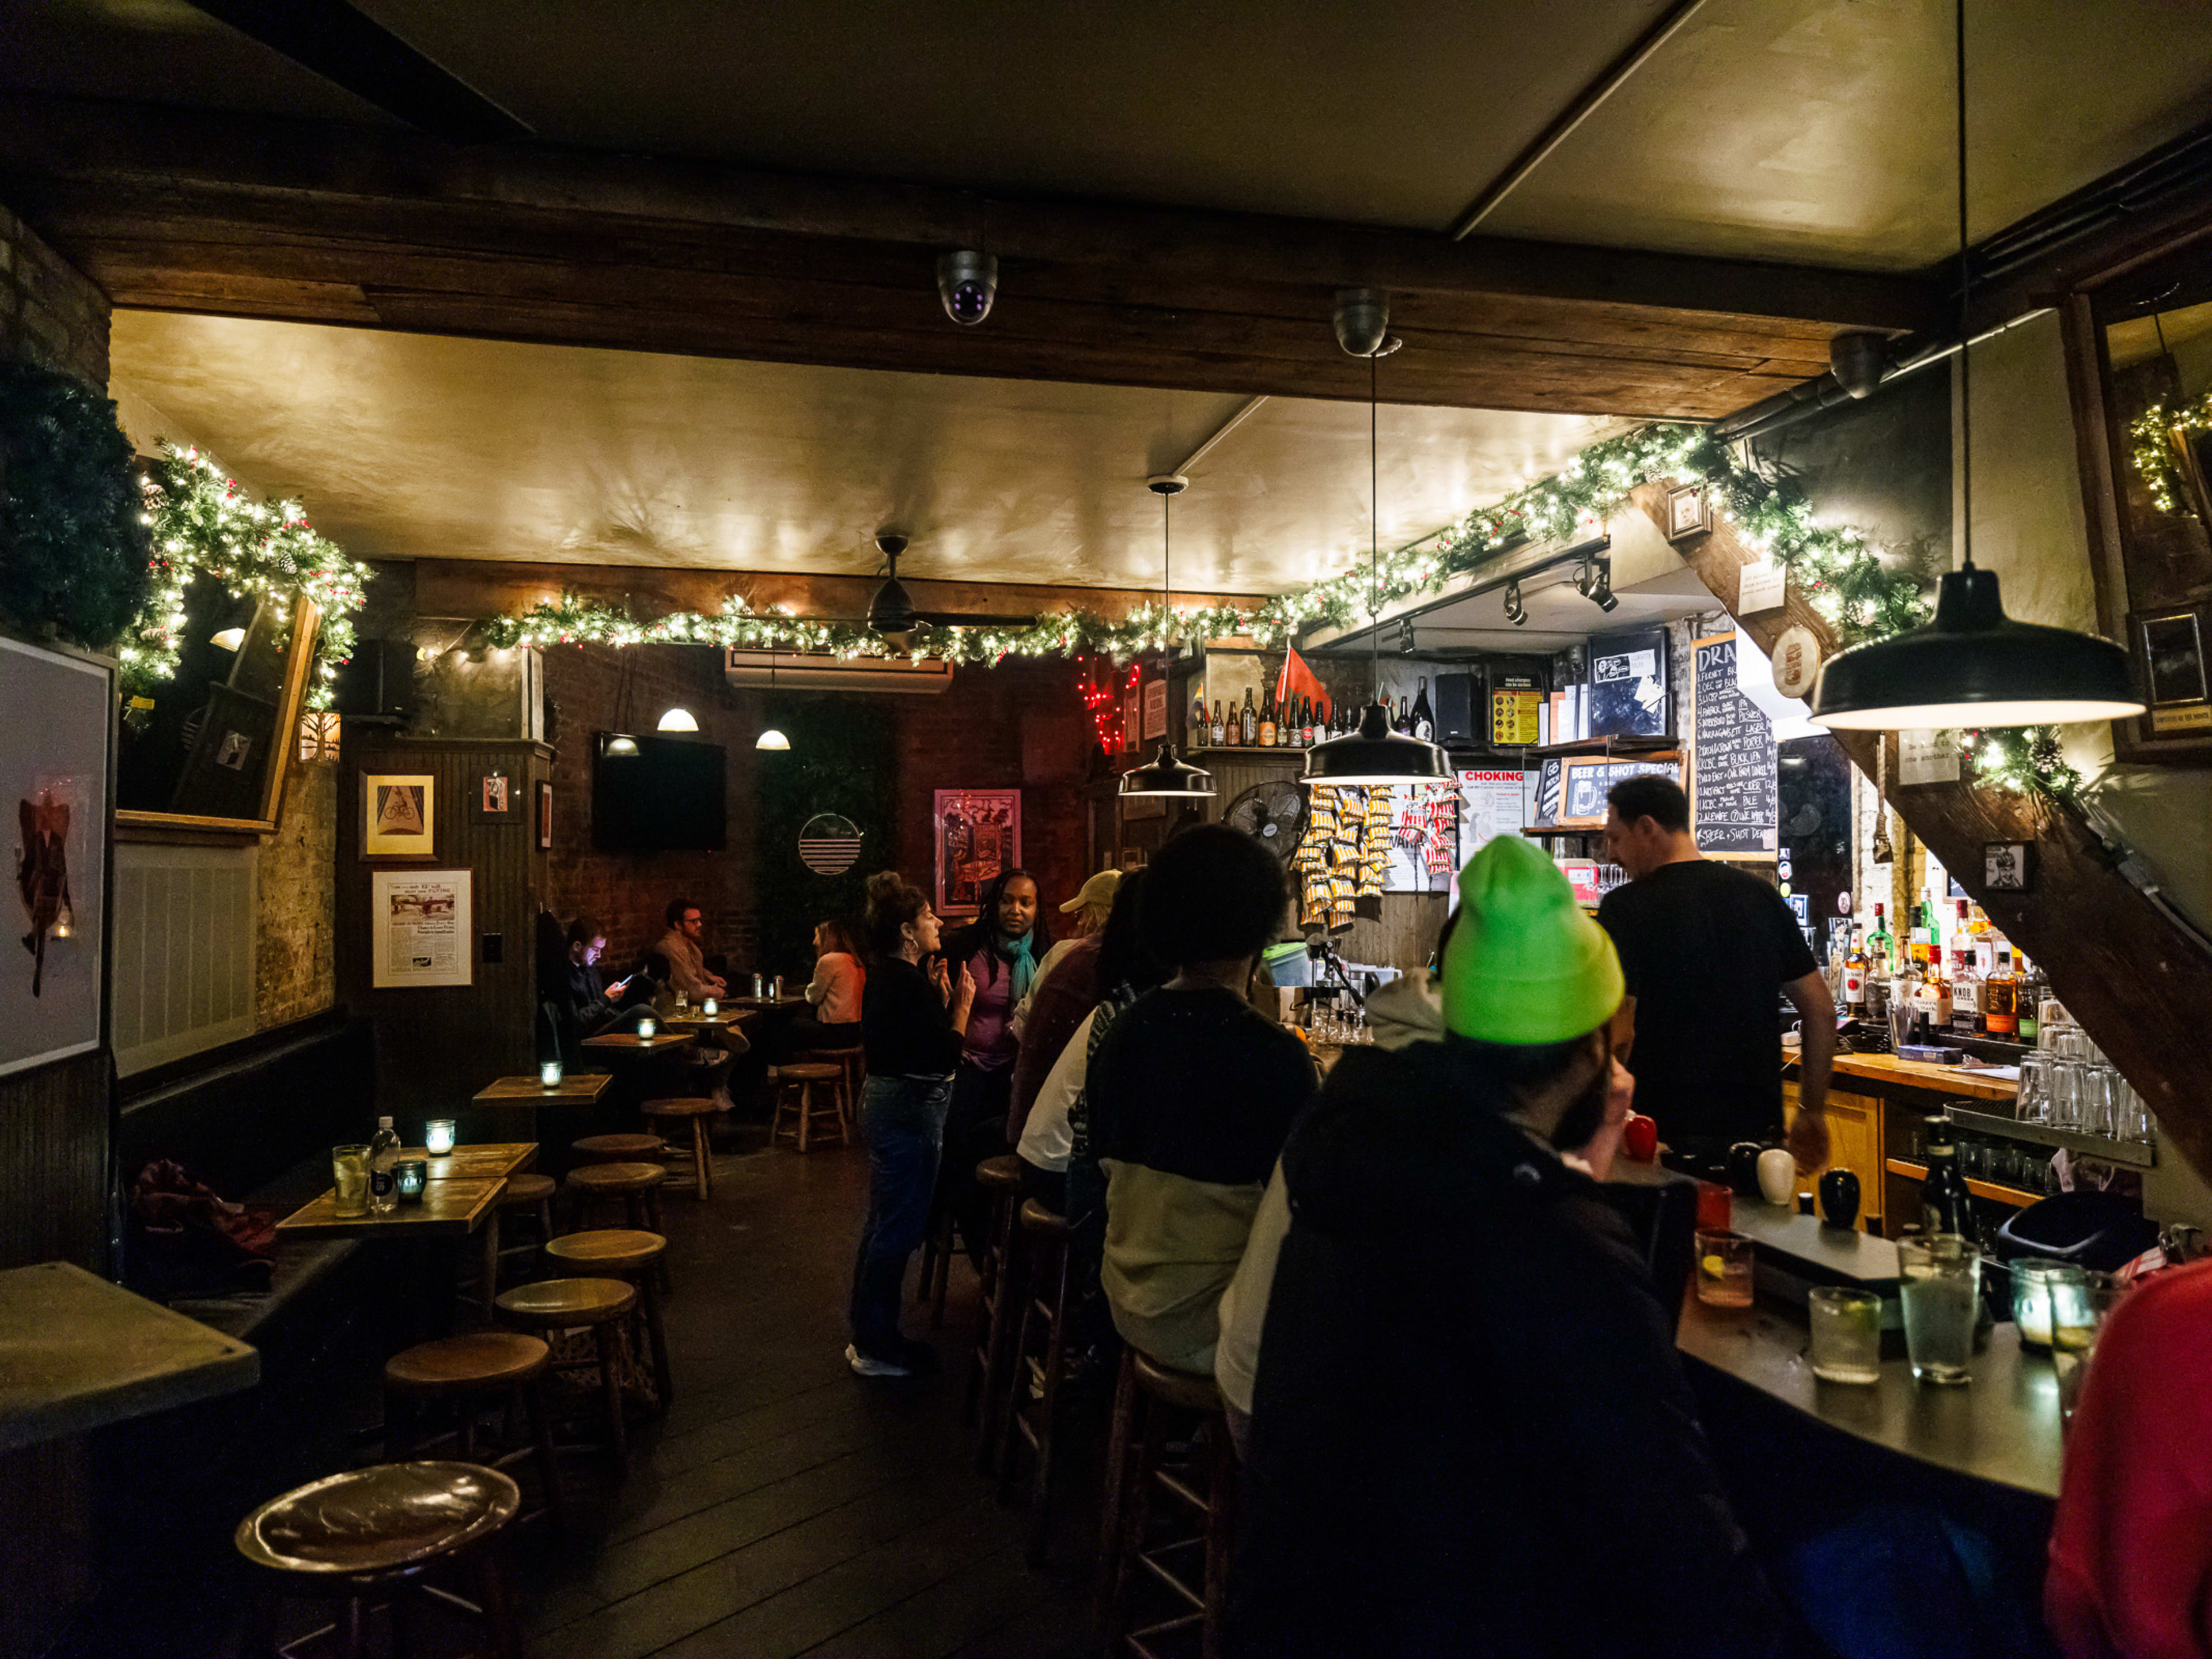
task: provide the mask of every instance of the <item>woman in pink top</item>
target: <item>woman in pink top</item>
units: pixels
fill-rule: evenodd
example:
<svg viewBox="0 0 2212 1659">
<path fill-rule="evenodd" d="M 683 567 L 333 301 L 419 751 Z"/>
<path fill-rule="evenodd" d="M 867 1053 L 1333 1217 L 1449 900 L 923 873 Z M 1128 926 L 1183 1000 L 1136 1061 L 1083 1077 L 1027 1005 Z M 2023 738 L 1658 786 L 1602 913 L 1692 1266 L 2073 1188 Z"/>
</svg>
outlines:
<svg viewBox="0 0 2212 1659">
<path fill-rule="evenodd" d="M 796 1048 L 848 1048 L 860 1044 L 860 1012 L 866 972 L 852 927 L 842 919 L 834 918 L 818 924 L 813 938 L 817 957 L 814 974 L 804 994 L 813 1012 L 796 1017 L 791 1027 Z"/>
</svg>

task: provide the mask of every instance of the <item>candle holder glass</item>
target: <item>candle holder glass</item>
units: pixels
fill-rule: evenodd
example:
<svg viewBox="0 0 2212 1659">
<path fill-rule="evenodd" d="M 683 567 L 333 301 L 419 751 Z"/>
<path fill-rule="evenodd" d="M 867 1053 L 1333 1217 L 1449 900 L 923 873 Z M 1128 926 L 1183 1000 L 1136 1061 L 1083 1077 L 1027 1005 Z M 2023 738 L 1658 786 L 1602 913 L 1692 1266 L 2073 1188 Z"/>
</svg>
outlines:
<svg viewBox="0 0 2212 1659">
<path fill-rule="evenodd" d="M 424 1144 L 427 1153 L 434 1157 L 442 1157 L 453 1153 L 456 1141 L 456 1121 L 449 1119 L 435 1119 L 426 1121 L 424 1134 Z"/>
<path fill-rule="evenodd" d="M 555 1087 L 560 1085 L 563 1077 L 563 1066 L 559 1060 L 550 1060 L 542 1063 L 540 1069 L 541 1085 L 549 1088 Z"/>
<path fill-rule="evenodd" d="M 428 1182 L 428 1164 L 425 1159 L 402 1159 L 394 1164 L 393 1172 L 396 1191 L 401 1204 L 418 1203 L 422 1201 Z"/>
<path fill-rule="evenodd" d="M 641 1041 L 649 1043 L 654 1036 L 657 1028 L 656 1022 L 651 1018 L 640 1018 L 637 1030 Z"/>
</svg>

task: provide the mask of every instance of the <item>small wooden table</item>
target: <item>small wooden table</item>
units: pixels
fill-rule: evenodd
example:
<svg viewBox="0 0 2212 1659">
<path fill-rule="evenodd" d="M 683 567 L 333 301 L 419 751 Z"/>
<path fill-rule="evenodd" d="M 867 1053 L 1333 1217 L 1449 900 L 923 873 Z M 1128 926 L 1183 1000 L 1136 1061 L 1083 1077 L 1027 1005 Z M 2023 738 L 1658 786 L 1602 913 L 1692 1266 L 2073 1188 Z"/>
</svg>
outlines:
<svg viewBox="0 0 2212 1659">
<path fill-rule="evenodd" d="M 548 1086 L 535 1076 L 500 1077 L 473 1097 L 473 1104 L 489 1107 L 534 1107 L 549 1104 L 587 1106 L 597 1103 L 614 1079 L 610 1073 L 567 1073 L 560 1083 Z"/>
<path fill-rule="evenodd" d="M 787 994 L 781 998 L 764 998 L 735 997 L 718 1000 L 726 1006 L 738 1008 L 750 1012 L 765 1012 L 778 1008 L 805 1005 L 807 1000 L 803 994 Z"/>
<path fill-rule="evenodd" d="M 747 1011 L 732 1012 L 726 1004 L 714 1017 L 694 1013 L 670 1015 L 659 1022 L 665 1028 L 696 1035 L 737 1030 Z"/>
<path fill-rule="evenodd" d="M 677 1033 L 661 1030 L 650 1039 L 641 1038 L 634 1032 L 603 1034 L 582 1039 L 581 1046 L 608 1054 L 657 1054 L 694 1044 L 697 1038 L 688 1033 Z"/>
<path fill-rule="evenodd" d="M 51 1261 L 0 1273 L 0 1453 L 253 1387 L 261 1375 L 256 1349 L 65 1262 Z"/>
</svg>

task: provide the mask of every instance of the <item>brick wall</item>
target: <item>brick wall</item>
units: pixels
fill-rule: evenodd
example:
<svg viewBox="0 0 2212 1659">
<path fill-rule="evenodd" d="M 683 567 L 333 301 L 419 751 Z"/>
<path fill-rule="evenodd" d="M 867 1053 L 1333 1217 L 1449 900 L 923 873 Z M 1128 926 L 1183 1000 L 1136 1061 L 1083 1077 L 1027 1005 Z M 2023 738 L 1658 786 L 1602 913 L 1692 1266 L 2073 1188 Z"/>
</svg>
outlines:
<svg viewBox="0 0 2212 1659">
<path fill-rule="evenodd" d="M 3 206 L 0 206 L 0 357 L 23 359 L 68 373 L 105 393 L 108 379 L 110 306 L 101 290 L 65 262 Z"/>
<path fill-rule="evenodd" d="M 261 842 L 258 876 L 256 1024 L 264 1030 L 321 1012 L 336 1002 L 335 928 L 337 817 L 340 768 L 336 762 L 295 763 L 289 780 L 277 832 Z"/>
</svg>

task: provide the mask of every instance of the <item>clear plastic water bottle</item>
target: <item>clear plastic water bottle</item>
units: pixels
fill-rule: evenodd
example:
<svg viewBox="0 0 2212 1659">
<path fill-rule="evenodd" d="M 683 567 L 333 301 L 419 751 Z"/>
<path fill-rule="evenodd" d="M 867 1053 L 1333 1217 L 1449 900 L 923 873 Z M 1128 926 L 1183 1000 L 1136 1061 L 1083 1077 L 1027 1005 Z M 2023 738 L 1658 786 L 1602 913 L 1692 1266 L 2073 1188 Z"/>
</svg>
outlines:
<svg viewBox="0 0 2212 1659">
<path fill-rule="evenodd" d="M 394 1167 L 398 1159 L 402 1144 L 393 1127 L 393 1119 L 389 1115 L 379 1117 L 379 1127 L 369 1145 L 369 1206 L 372 1212 L 380 1214 L 393 1212 L 398 1205 L 398 1195 Z"/>
</svg>

